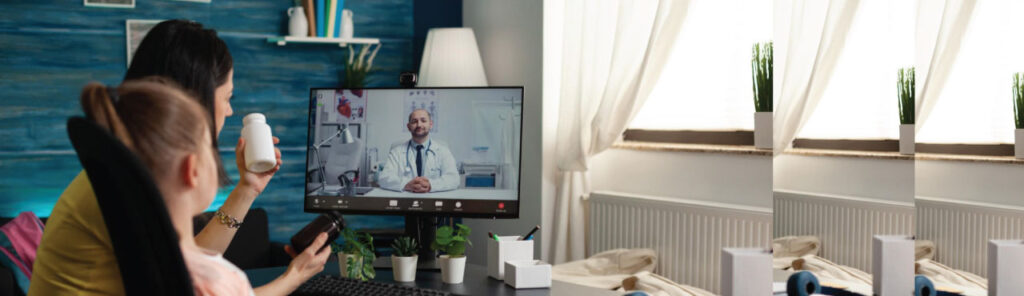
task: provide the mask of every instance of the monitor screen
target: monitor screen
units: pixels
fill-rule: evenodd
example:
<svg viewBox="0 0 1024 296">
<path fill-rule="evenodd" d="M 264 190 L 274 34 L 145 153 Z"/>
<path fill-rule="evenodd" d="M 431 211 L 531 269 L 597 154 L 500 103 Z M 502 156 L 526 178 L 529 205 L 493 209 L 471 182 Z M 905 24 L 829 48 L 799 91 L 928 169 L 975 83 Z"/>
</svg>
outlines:
<svg viewBox="0 0 1024 296">
<path fill-rule="evenodd" d="M 423 215 L 510 218 L 518 218 L 520 190 L 520 164 L 523 87 L 478 87 L 472 88 L 382 88 L 347 89 L 316 88 L 311 90 L 307 146 L 307 163 L 304 208 L 308 212 L 336 211 L 353 214 Z"/>
</svg>

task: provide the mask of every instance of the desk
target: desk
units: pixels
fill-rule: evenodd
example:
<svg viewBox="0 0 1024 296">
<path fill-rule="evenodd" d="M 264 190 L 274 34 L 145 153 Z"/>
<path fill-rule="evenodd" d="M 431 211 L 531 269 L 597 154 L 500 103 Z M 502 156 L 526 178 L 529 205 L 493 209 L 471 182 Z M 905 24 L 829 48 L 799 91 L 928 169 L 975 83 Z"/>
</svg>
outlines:
<svg viewBox="0 0 1024 296">
<path fill-rule="evenodd" d="M 446 291 L 456 295 L 493 295 L 497 296 L 508 295 L 523 296 L 572 295 L 603 296 L 622 295 L 618 292 L 583 286 L 561 281 L 553 281 L 550 289 L 541 288 L 537 289 L 523 289 L 517 290 L 505 285 L 503 281 L 493 279 L 487 276 L 486 266 L 467 264 L 465 271 L 463 283 L 454 285 L 444 284 L 441 280 L 441 276 L 439 271 L 418 270 L 416 274 L 416 282 L 398 283 L 396 284 Z M 286 267 L 274 267 L 244 270 L 254 288 L 265 284 L 279 276 L 285 271 Z M 392 269 L 377 268 L 374 281 L 394 283 Z M 332 258 L 326 265 L 322 274 L 339 275 L 338 261 Z"/>
</svg>

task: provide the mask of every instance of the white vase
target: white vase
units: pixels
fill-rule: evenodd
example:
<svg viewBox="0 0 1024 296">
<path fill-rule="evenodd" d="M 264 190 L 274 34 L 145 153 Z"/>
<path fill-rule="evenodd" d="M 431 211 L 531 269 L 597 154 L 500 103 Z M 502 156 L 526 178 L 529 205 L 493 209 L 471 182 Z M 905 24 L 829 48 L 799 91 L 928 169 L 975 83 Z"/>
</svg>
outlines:
<svg viewBox="0 0 1024 296">
<path fill-rule="evenodd" d="M 772 131 L 773 127 L 773 112 L 767 111 L 769 112 L 755 112 L 754 146 L 759 149 L 772 149 L 773 143 L 773 135 Z"/>
<path fill-rule="evenodd" d="M 339 266 L 339 270 L 341 277 L 346 278 L 350 277 L 348 276 L 347 259 L 350 258 L 356 258 L 356 255 L 341 253 L 343 252 L 340 252 L 336 254 L 338 254 Z"/>
<path fill-rule="evenodd" d="M 342 22 L 341 27 L 342 27 L 340 32 L 339 37 L 345 39 L 350 39 L 354 37 L 353 14 L 351 10 L 347 9 L 343 9 L 342 14 Z"/>
<path fill-rule="evenodd" d="M 443 282 L 449 284 L 459 284 L 463 282 L 466 258 L 465 256 L 453 258 L 451 258 L 447 255 L 441 255 L 439 258 L 439 263 Z"/>
<path fill-rule="evenodd" d="M 296 37 L 308 37 L 308 21 L 305 15 L 304 8 L 300 6 L 296 6 L 294 7 L 290 7 L 287 11 L 289 18 L 288 36 Z"/>
<path fill-rule="evenodd" d="M 411 282 L 415 281 L 415 277 L 417 265 L 418 256 L 399 257 L 392 255 L 391 258 L 394 280 L 397 282 Z"/>
<path fill-rule="evenodd" d="M 899 154 L 909 155 L 913 155 L 915 152 L 915 124 L 901 124 L 900 127 L 899 150 Z"/>
<path fill-rule="evenodd" d="M 1015 154 L 1016 158 L 1024 158 L 1024 129 L 1016 129 L 1015 132 L 1015 146 L 1014 144 Z"/>
</svg>

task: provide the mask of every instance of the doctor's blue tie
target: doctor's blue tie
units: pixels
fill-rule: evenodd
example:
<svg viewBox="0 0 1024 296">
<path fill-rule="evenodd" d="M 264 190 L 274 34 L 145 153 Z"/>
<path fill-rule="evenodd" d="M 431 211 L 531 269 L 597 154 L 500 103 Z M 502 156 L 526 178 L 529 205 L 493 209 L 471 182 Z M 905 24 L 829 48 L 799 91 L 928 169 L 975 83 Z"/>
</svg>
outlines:
<svg viewBox="0 0 1024 296">
<path fill-rule="evenodd" d="M 422 165 L 422 153 L 423 145 L 417 145 L 416 147 L 417 151 L 416 158 L 416 165 L 417 175 L 418 177 L 422 177 L 423 173 Z"/>
</svg>

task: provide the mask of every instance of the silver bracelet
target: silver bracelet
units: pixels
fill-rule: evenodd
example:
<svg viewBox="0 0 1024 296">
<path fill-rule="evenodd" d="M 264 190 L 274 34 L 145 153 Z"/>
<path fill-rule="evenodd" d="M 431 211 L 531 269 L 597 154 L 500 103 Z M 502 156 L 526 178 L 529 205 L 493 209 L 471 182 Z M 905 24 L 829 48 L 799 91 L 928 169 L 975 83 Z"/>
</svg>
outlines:
<svg viewBox="0 0 1024 296">
<path fill-rule="evenodd" d="M 242 222 L 218 209 L 215 213 L 215 217 L 220 221 L 220 223 L 228 227 L 228 228 L 232 228 L 236 229 L 241 227 Z"/>
</svg>

